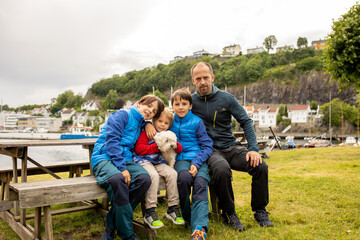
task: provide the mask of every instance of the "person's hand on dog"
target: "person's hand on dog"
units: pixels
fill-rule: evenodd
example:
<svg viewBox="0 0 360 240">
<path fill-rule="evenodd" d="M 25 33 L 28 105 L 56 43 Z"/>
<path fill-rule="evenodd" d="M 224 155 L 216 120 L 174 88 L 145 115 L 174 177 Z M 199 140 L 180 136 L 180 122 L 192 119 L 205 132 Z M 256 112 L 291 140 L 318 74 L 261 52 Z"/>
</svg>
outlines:
<svg viewBox="0 0 360 240">
<path fill-rule="evenodd" d="M 189 173 L 193 176 L 191 177 L 195 177 L 198 172 L 198 170 L 196 166 L 195 165 L 191 165 L 190 168 Z"/>
</svg>

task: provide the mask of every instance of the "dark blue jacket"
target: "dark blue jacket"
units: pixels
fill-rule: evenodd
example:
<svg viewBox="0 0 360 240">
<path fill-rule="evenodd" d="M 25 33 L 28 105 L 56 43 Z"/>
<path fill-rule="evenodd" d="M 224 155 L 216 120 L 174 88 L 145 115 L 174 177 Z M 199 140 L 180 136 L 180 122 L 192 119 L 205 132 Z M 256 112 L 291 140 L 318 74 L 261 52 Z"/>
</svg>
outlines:
<svg viewBox="0 0 360 240">
<path fill-rule="evenodd" d="M 236 139 L 233 134 L 232 129 L 232 116 L 239 122 L 241 127 L 244 131 L 246 139 L 248 143 L 248 151 L 258 151 L 259 149 L 252 121 L 247 114 L 244 108 L 242 107 L 234 96 L 224 91 L 219 90 L 216 86 L 212 85 L 213 91 L 208 95 L 202 96 L 197 92 L 192 95 L 193 105 L 192 109 L 193 113 L 201 118 L 205 123 L 208 134 L 214 143 L 213 147 L 223 149 L 235 144 L 236 143 Z"/>
<path fill-rule="evenodd" d="M 140 134 L 140 128 L 145 124 L 143 117 L 139 112 L 136 107 L 131 107 L 129 111 L 121 110 L 112 113 L 102 129 L 99 137 L 95 144 L 91 160 L 92 169 L 99 162 L 103 160 L 111 160 L 120 171 L 126 170 L 126 161 L 133 161 L 133 152 L 134 146 Z"/>
<path fill-rule="evenodd" d="M 190 111 L 185 117 L 181 118 L 175 114 L 174 120 L 170 129 L 172 131 L 176 134 L 178 142 L 182 145 L 183 151 L 176 156 L 176 160 L 192 160 L 191 164 L 195 165 L 199 169 L 202 165 L 208 159 L 212 153 L 212 147 L 213 143 L 209 136 L 208 136 L 206 132 L 206 128 L 203 122 L 200 118 L 196 116 Z"/>
</svg>

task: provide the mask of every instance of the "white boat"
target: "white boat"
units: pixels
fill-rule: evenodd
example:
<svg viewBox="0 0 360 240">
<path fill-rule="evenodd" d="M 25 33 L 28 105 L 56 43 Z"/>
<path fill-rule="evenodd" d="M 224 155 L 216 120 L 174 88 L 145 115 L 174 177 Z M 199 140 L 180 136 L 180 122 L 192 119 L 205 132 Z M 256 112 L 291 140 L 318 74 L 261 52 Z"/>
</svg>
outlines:
<svg viewBox="0 0 360 240">
<path fill-rule="evenodd" d="M 349 137 L 346 137 L 344 144 L 347 145 L 353 146 L 357 146 L 358 144 L 358 142 L 357 142 L 355 137 L 351 136 L 347 136 Z"/>
</svg>

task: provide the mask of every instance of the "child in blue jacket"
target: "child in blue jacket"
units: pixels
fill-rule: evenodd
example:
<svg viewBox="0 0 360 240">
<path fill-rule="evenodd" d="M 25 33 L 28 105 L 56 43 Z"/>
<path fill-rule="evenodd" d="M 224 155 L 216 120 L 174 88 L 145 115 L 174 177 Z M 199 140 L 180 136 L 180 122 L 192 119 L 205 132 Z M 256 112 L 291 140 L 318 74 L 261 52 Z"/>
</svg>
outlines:
<svg viewBox="0 0 360 240">
<path fill-rule="evenodd" d="M 205 125 L 202 120 L 191 112 L 192 104 L 192 99 L 191 94 L 187 88 L 183 88 L 174 92 L 171 98 L 172 107 L 175 114 L 174 120 L 170 130 L 174 132 L 183 148 L 182 152 L 178 154 L 176 158 L 175 169 L 178 173 L 178 185 L 181 209 L 184 220 L 191 224 L 192 239 L 206 239 L 206 233 L 209 228 L 208 224 L 209 222 L 208 215 L 209 211 L 208 194 L 207 190 L 210 179 L 207 166 L 206 161 L 212 153 L 213 146 L 213 142 L 207 134 Z M 193 187 L 192 198 L 192 206 L 190 202 L 191 187 Z"/>
<path fill-rule="evenodd" d="M 129 111 L 121 110 L 112 113 L 105 125 L 102 129 L 99 137 L 94 146 L 91 162 L 93 172 L 99 185 L 107 191 L 109 200 L 111 201 L 111 208 L 106 217 L 106 228 L 103 234 L 103 239 L 114 239 L 116 230 L 119 237 L 128 240 L 134 240 L 138 239 L 133 232 L 133 210 L 143 198 L 151 183 L 150 177 L 144 168 L 137 164 L 133 160 L 133 152 L 134 146 L 140 134 L 140 128 L 145 125 L 145 120 L 150 120 L 154 117 L 160 115 L 164 108 L 164 102 L 153 95 L 148 95 L 141 98 L 138 103 L 137 107 L 131 107 Z"/>
</svg>

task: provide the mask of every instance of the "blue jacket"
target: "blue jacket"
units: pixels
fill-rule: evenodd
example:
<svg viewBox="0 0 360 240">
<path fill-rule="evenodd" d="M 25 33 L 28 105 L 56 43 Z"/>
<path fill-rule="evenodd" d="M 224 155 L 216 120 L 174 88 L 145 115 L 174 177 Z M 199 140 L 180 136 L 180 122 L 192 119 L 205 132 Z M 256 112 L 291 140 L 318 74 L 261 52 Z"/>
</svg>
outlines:
<svg viewBox="0 0 360 240">
<path fill-rule="evenodd" d="M 259 149 L 252 121 L 247 114 L 243 107 L 239 103 L 234 96 L 224 91 L 219 90 L 216 86 L 212 85 L 213 90 L 209 95 L 203 96 L 197 92 L 192 95 L 193 105 L 192 109 L 193 113 L 201 118 L 204 122 L 206 126 L 207 132 L 212 140 L 214 141 L 214 147 L 222 149 L 226 148 L 236 143 L 236 139 L 233 134 L 232 129 L 232 116 L 239 122 L 241 127 L 244 131 L 246 139 L 248 143 L 248 151 L 258 151 Z"/>
<path fill-rule="evenodd" d="M 91 159 L 92 169 L 98 163 L 103 160 L 111 160 L 117 168 L 121 171 L 126 170 L 126 161 L 133 161 L 133 149 L 136 142 L 140 134 L 140 128 L 145 124 L 143 117 L 135 107 L 131 107 L 128 111 L 124 110 L 120 110 L 115 112 L 111 114 L 108 120 L 102 129 L 99 137 L 95 144 L 92 155 Z"/>
<path fill-rule="evenodd" d="M 195 165 L 199 169 L 202 165 L 208 159 L 212 153 L 213 147 L 212 148 L 213 142 L 206 132 L 206 128 L 202 120 L 198 117 L 193 114 L 190 110 L 185 117 L 181 118 L 175 114 L 174 120 L 170 129 L 172 131 L 176 134 L 178 141 L 183 147 L 183 151 L 176 156 L 176 160 L 192 160 L 191 164 Z"/>
</svg>

